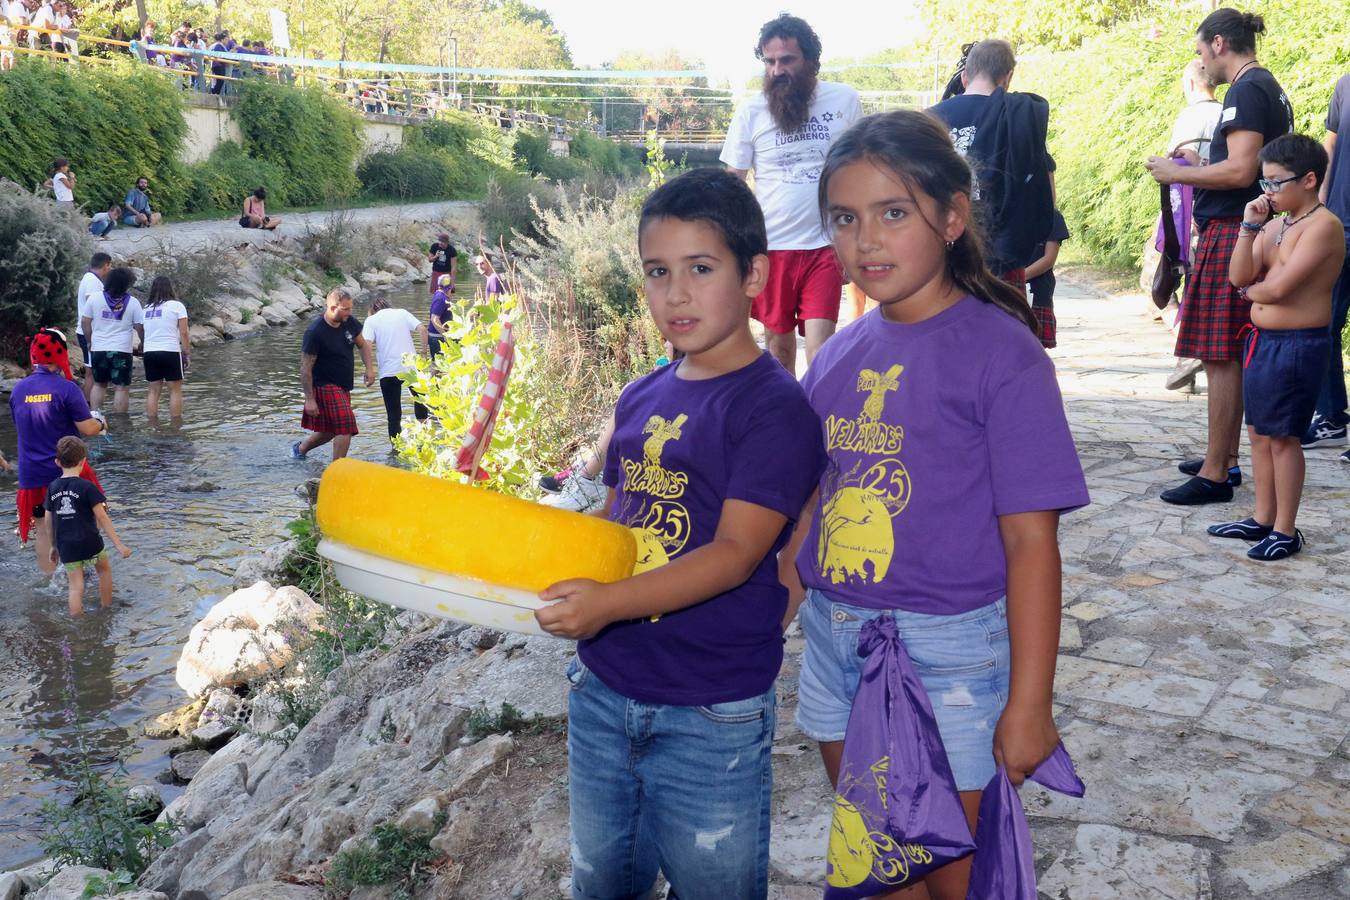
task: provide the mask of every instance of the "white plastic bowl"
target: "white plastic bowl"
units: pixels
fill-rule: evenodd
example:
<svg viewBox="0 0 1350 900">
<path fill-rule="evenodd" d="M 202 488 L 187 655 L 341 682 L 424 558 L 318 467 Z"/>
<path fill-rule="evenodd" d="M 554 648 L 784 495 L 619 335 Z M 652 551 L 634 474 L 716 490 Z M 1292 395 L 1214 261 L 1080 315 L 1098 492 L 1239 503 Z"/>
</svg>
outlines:
<svg viewBox="0 0 1350 900">
<path fill-rule="evenodd" d="M 534 611 L 547 605 L 533 593 L 430 570 L 363 551 L 326 539 L 319 544 L 318 553 L 332 562 L 339 582 L 350 591 L 380 602 L 434 616 L 502 630 L 534 635 L 546 635 L 534 617 Z"/>
</svg>

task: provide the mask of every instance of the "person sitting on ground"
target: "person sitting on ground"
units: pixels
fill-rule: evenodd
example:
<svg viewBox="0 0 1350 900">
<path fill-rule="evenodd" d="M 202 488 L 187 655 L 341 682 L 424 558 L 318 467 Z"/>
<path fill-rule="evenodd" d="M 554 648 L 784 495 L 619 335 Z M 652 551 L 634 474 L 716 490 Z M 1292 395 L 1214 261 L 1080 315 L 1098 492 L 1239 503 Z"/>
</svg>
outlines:
<svg viewBox="0 0 1350 900">
<path fill-rule="evenodd" d="M 90 397 L 90 405 L 96 409 L 100 408 L 109 386 L 114 389 L 114 411 L 122 414 L 128 412 L 132 365 L 133 331 L 144 342 L 143 310 L 139 301 L 128 293 L 137 280 L 129 268 L 119 267 L 111 270 L 105 282 L 103 291 L 89 297 L 81 313 L 82 328 L 90 345 L 94 384 Z"/>
<path fill-rule="evenodd" d="M 58 561 L 66 568 L 68 581 L 68 609 L 72 618 L 83 615 L 84 570 L 87 565 L 93 564 L 99 581 L 100 604 L 103 609 L 112 606 L 112 576 L 108 555 L 99 531 L 105 531 L 122 557 L 130 557 L 131 550 L 117 535 L 107 511 L 106 499 L 99 487 L 81 477 L 88 453 L 84 441 L 74 436 L 64 436 L 57 442 L 56 459 L 62 473 L 48 485 L 41 528 L 48 535 L 50 563 L 54 566 Z"/>
<path fill-rule="evenodd" d="M 1026 267 L 1027 287 L 1030 291 L 1032 312 L 1037 322 L 1036 334 L 1043 347 L 1049 349 L 1057 346 L 1057 322 L 1053 305 L 1053 296 L 1057 281 L 1053 271 L 1062 242 L 1070 237 L 1063 215 L 1056 209 L 1054 213 L 1054 224 L 1050 234 L 1041 246 L 1034 262 Z"/>
<path fill-rule="evenodd" d="M 371 313 L 362 327 L 362 335 L 366 341 L 374 344 L 381 392 L 386 412 L 388 431 L 391 441 L 402 432 L 402 391 L 404 383 L 400 377 L 401 373 L 413 371 L 413 366 L 406 362 L 406 357 L 416 352 L 420 355 L 426 354 L 428 328 L 409 311 L 391 306 L 382 295 L 373 301 L 370 308 Z M 417 400 L 418 395 L 409 384 L 409 390 L 414 396 L 414 415 L 418 421 L 427 420 L 429 410 Z M 417 334 L 417 349 L 414 349 L 413 334 Z"/>
<path fill-rule="evenodd" d="M 43 185 L 51 189 L 58 204 L 71 208 L 75 206 L 73 193 L 76 177 L 70 170 L 69 160 L 64 158 L 58 158 L 53 161 L 50 178 Z"/>
<path fill-rule="evenodd" d="M 171 280 L 162 274 L 154 279 L 143 311 L 145 322 L 143 357 L 145 377 L 148 384 L 146 407 L 147 417 L 153 420 L 158 416 L 159 401 L 165 381 L 170 387 L 170 418 L 181 419 L 183 408 L 182 384 L 190 364 L 190 340 L 188 314 L 184 304 L 177 298 Z"/>
<path fill-rule="evenodd" d="M 1301 440 L 1314 411 L 1329 353 L 1333 289 L 1346 254 L 1345 231 L 1340 220 L 1317 199 L 1328 164 L 1328 154 L 1318 142 L 1302 134 L 1280 135 L 1260 150 L 1262 194 L 1245 206 L 1239 237 L 1229 265 L 1229 279 L 1251 306 L 1252 323 L 1244 332 L 1242 381 L 1257 506 L 1252 517 L 1209 527 L 1209 535 L 1257 541 L 1246 555 L 1258 561 L 1281 560 L 1301 551 L 1304 541 L 1295 523 L 1304 482 L 1305 464 Z M 1271 218 L 1277 213 L 1284 213 L 1277 226 Z"/>
<path fill-rule="evenodd" d="M 161 219 L 161 214 L 152 209 L 149 191 L 149 182 L 147 177 L 140 176 L 133 187 L 129 189 L 123 202 L 126 214 L 126 224 L 138 227 L 145 227 L 157 225 Z"/>
<path fill-rule="evenodd" d="M 244 200 L 243 213 L 238 221 L 242 228 L 257 228 L 265 230 L 273 230 L 282 223 L 281 219 L 267 216 L 265 210 L 266 193 L 264 187 L 259 187 Z"/>
<path fill-rule="evenodd" d="M 94 414 L 71 376 L 66 338 L 56 329 L 42 329 L 33 337 L 29 351 L 33 372 L 14 386 L 9 403 L 17 437 L 18 490 L 16 494 L 20 543 L 27 544 L 33 519 L 42 517 L 48 485 L 61 473 L 55 462 L 57 442 L 67 435 L 95 436 L 106 430 L 106 424 Z M 38 529 L 37 561 L 40 571 L 50 576 L 56 566 L 51 562 L 49 535 Z M 97 477 L 86 462 L 81 475 L 98 486 Z"/>
<path fill-rule="evenodd" d="M 112 203 L 107 211 L 94 214 L 89 225 L 89 232 L 97 238 L 104 238 L 113 231 L 121 219 L 122 209 L 118 203 Z"/>
<path fill-rule="evenodd" d="M 432 277 L 429 283 L 429 290 L 433 295 L 440 286 L 439 280 L 442 275 L 449 275 L 450 283 L 446 293 L 453 293 L 457 262 L 457 251 L 450 242 L 450 234 L 441 231 L 436 242 L 429 247 L 428 258 L 432 267 Z"/>
</svg>

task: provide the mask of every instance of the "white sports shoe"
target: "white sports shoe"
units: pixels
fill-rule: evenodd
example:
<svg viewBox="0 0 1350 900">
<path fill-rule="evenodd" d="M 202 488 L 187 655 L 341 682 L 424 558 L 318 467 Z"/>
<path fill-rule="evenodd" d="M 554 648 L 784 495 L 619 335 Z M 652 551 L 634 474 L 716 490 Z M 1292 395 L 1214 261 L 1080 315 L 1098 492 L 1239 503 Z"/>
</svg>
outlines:
<svg viewBox="0 0 1350 900">
<path fill-rule="evenodd" d="M 601 506 L 606 499 L 607 489 L 603 482 L 602 475 L 597 475 L 593 478 L 586 476 L 579 468 L 573 470 L 564 483 L 560 492 L 544 497 L 541 502 L 546 505 L 583 513 L 589 512 Z"/>
</svg>

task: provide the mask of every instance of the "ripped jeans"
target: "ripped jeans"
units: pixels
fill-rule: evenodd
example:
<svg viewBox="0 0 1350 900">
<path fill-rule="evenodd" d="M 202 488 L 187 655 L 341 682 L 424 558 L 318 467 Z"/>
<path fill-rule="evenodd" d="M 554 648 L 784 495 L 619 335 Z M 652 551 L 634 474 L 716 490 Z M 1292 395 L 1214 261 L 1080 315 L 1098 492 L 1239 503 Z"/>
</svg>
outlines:
<svg viewBox="0 0 1350 900">
<path fill-rule="evenodd" d="M 982 790 L 997 771 L 992 754 L 993 731 L 1007 702 L 1010 671 L 1010 650 L 1005 599 L 958 615 L 932 615 L 899 610 L 884 611 L 834 602 L 821 591 L 810 590 L 800 614 L 806 645 L 801 664 L 796 721 L 806 735 L 820 742 L 843 741 L 864 661 L 856 653 L 860 630 L 867 620 L 882 615 L 893 615 L 903 644 L 927 692 L 958 790 Z"/>
<path fill-rule="evenodd" d="M 659 869 L 679 900 L 754 900 L 767 896 L 772 775 L 771 754 L 775 722 L 775 690 L 748 699 L 697 707 L 641 703 L 614 692 L 576 658 L 569 666 L 570 695 L 568 736 L 572 875 L 572 896 L 578 900 L 614 900 L 650 897 Z"/>
</svg>

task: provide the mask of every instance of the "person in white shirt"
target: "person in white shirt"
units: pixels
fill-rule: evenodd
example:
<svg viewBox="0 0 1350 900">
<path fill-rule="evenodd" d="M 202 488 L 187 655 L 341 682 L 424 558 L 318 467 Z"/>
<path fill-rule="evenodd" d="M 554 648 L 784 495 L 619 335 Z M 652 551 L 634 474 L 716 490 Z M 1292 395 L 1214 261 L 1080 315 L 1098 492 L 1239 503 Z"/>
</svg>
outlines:
<svg viewBox="0 0 1350 900">
<path fill-rule="evenodd" d="M 61 35 L 55 36 L 55 40 L 59 42 L 61 52 L 65 52 L 73 58 L 78 57 L 78 49 L 76 37 L 76 31 L 73 18 L 73 11 L 69 3 L 61 2 L 55 5 L 54 27 L 61 31 Z"/>
<path fill-rule="evenodd" d="M 12 50 L 13 34 L 10 26 L 11 16 L 11 0 L 0 0 L 0 70 L 7 70 L 13 68 L 14 55 Z"/>
<path fill-rule="evenodd" d="M 90 296 L 81 312 L 82 327 L 90 345 L 94 384 L 89 403 L 95 409 L 100 408 L 110 384 L 114 390 L 114 412 L 127 413 L 129 406 L 129 390 L 132 366 L 133 334 L 139 335 L 144 344 L 144 318 L 141 303 L 128 292 L 137 279 L 128 268 L 118 267 L 111 270 L 105 280 L 103 291 Z"/>
<path fill-rule="evenodd" d="M 154 279 L 144 307 L 143 365 L 148 388 L 146 404 L 147 418 L 157 419 L 163 386 L 167 382 L 170 389 L 170 418 L 176 420 L 181 418 L 183 410 L 183 382 L 190 363 L 190 340 L 188 314 L 184 304 L 178 299 L 170 278 L 161 275 Z"/>
<path fill-rule="evenodd" d="M 81 279 L 77 290 L 76 335 L 84 368 L 83 391 L 87 401 L 91 395 L 94 384 L 92 362 L 89 343 L 83 328 L 83 319 L 85 306 L 91 297 L 101 297 L 106 279 L 112 268 L 112 260 L 109 254 L 97 251 L 91 257 L 88 270 Z"/>
<path fill-rule="evenodd" d="M 409 311 L 391 306 L 383 296 L 376 298 L 371 305 L 371 313 L 362 326 L 362 336 L 364 340 L 375 344 L 379 381 L 387 417 L 388 430 L 391 441 L 401 433 L 402 405 L 401 399 L 403 383 L 399 376 L 403 372 L 411 371 L 414 367 L 405 361 L 405 356 L 415 352 L 426 356 L 428 328 Z M 419 422 L 428 418 L 428 409 L 418 401 L 410 386 L 414 399 L 414 413 Z M 417 350 L 414 350 L 412 334 L 417 334 Z"/>
<path fill-rule="evenodd" d="M 50 2 L 43 2 L 32 14 L 30 25 L 29 40 L 30 46 L 36 48 L 39 41 L 45 42 L 50 49 L 54 41 L 54 36 L 44 31 L 55 27 L 55 16 Z"/>
<path fill-rule="evenodd" d="M 817 191 L 820 172 L 831 143 L 863 116 L 858 92 L 847 85 L 817 81 L 822 46 L 817 35 L 803 19 L 783 14 L 762 26 L 755 55 L 764 62 L 763 89 L 740 104 L 734 115 L 719 159 L 742 179 L 754 171 L 754 188 L 766 220 L 770 265 L 769 284 L 752 306 L 752 315 L 764 325 L 768 350 L 795 375 L 798 329 L 805 333 L 807 363 L 836 328 L 843 282 L 842 272 L 821 220 Z"/>
<path fill-rule="evenodd" d="M 53 161 L 51 177 L 48 182 L 58 204 L 73 208 L 74 204 L 73 190 L 76 178 L 70 170 L 70 162 L 64 158 L 58 158 Z"/>
</svg>

